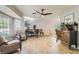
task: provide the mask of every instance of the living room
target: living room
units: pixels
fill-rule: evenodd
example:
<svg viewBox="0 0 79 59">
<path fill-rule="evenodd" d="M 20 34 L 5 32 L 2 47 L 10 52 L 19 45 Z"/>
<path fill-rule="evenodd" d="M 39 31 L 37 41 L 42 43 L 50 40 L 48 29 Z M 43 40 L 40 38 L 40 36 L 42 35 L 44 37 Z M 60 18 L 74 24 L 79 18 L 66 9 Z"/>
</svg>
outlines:
<svg viewBox="0 0 79 59">
<path fill-rule="evenodd" d="M 71 49 L 65 44 L 60 41 L 63 41 L 59 37 L 57 41 L 57 37 L 60 36 L 60 34 L 57 36 L 56 30 L 60 30 L 61 28 L 61 24 L 63 23 L 67 24 L 66 23 L 72 24 L 70 23 L 77 22 L 75 23 L 79 24 L 78 22 L 79 6 L 75 5 L 0 5 L 0 33 L 1 37 L 0 39 L 6 39 L 1 43 L 0 44 L 0 53 L 3 54 L 1 53 L 5 54 L 9 53 L 14 54 L 60 54 L 69 53 L 67 54 L 79 53 L 78 48 L 79 42 L 77 37 L 77 48 L 76 48 L 72 46 L 73 48 Z M 66 19 L 68 19 L 68 18 L 72 20 L 67 21 Z M 29 31 L 26 30 L 29 29 Z M 77 33 L 76 37 L 78 35 Z"/>
</svg>

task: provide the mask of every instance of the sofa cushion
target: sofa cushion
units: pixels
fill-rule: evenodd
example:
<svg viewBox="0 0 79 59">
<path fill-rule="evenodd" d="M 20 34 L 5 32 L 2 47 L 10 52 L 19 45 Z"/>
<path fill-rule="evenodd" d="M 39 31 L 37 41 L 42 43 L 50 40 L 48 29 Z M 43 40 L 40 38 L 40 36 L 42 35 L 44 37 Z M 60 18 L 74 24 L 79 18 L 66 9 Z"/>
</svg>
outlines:
<svg viewBox="0 0 79 59">
<path fill-rule="evenodd" d="M 4 36 L 0 36 L 0 45 L 5 44 L 7 44 L 7 41 Z"/>
</svg>

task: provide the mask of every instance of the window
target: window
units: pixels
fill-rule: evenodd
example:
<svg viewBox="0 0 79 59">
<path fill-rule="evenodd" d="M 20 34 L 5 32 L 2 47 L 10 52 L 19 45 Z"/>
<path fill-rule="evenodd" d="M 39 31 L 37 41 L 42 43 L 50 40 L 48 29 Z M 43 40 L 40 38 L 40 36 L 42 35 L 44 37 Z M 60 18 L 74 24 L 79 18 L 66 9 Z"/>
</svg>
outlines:
<svg viewBox="0 0 79 59">
<path fill-rule="evenodd" d="M 15 31 L 22 29 L 21 28 L 21 20 L 15 19 Z"/>
<path fill-rule="evenodd" d="M 9 19 L 11 19 L 7 16 L 0 14 L 0 34 L 9 34 Z"/>
</svg>

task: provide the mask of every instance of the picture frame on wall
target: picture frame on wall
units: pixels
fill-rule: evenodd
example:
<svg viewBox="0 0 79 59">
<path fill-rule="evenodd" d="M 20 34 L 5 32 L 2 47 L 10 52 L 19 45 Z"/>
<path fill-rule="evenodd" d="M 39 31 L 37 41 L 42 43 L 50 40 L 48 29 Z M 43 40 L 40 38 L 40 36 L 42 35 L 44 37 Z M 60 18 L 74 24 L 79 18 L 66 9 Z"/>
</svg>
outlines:
<svg viewBox="0 0 79 59">
<path fill-rule="evenodd" d="M 66 24 L 74 24 L 74 13 L 70 13 L 72 14 L 67 15 L 64 17 L 65 23 Z"/>
</svg>

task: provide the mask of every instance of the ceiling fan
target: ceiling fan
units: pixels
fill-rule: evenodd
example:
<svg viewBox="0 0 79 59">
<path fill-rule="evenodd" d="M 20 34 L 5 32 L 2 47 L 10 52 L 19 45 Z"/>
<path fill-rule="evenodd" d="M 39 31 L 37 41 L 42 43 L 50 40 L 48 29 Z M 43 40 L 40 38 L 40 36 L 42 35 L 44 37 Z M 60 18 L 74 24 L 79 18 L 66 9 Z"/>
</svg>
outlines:
<svg viewBox="0 0 79 59">
<path fill-rule="evenodd" d="M 41 9 L 42 12 L 40 12 L 36 10 L 35 9 L 36 13 L 32 13 L 34 14 L 38 13 L 44 16 L 54 14 L 52 13 L 44 13 L 44 10 L 46 9 Z"/>
</svg>

